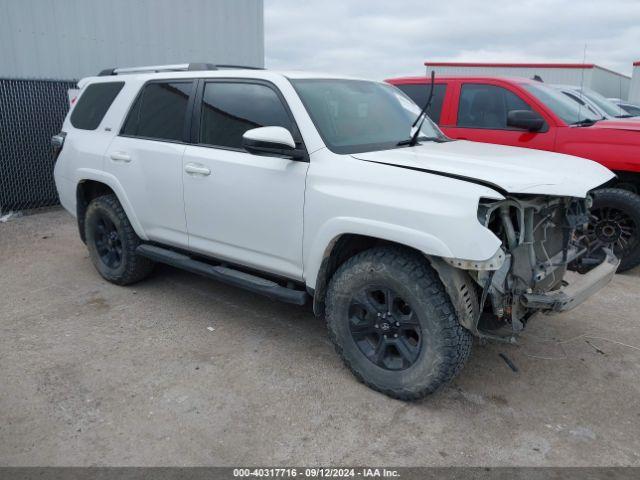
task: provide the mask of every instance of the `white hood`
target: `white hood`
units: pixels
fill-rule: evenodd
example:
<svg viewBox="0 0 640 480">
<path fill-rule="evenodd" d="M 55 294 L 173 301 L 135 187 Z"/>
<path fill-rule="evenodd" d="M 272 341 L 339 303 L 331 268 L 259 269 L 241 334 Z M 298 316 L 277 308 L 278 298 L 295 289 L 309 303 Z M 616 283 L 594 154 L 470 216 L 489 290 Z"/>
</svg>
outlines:
<svg viewBox="0 0 640 480">
<path fill-rule="evenodd" d="M 473 179 L 492 184 L 510 193 L 536 194 L 578 197 L 585 197 L 590 190 L 603 184 L 615 176 L 612 172 L 598 163 L 578 157 L 537 150 L 466 141 L 454 141 L 442 143 L 428 142 L 416 147 L 402 147 L 398 149 L 352 154 L 357 159 L 418 169 Z"/>
</svg>

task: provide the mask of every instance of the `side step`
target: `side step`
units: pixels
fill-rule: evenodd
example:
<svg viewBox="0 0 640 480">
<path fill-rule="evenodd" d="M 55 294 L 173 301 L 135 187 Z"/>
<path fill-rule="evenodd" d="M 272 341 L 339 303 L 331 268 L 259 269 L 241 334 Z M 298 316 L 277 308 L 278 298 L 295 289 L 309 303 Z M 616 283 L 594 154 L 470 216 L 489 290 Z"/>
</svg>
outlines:
<svg viewBox="0 0 640 480">
<path fill-rule="evenodd" d="M 288 303 L 304 306 L 309 296 L 307 292 L 284 287 L 270 280 L 226 267 L 213 265 L 193 259 L 186 255 L 154 245 L 142 244 L 137 247 L 136 252 L 144 257 L 198 274 L 235 286 L 256 292 L 262 295 Z"/>
</svg>

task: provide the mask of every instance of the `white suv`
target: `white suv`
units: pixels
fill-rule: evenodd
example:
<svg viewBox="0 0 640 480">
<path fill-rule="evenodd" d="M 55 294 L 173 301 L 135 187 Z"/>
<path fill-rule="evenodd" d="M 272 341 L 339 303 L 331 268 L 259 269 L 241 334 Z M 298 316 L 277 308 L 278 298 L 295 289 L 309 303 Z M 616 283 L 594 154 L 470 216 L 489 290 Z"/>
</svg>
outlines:
<svg viewBox="0 0 640 480">
<path fill-rule="evenodd" d="M 368 386 L 399 399 L 416 399 L 434 391 L 454 377 L 469 356 L 473 335 L 510 341 L 534 313 L 564 311 L 576 306 L 611 280 L 619 261 L 604 248 L 597 266 L 579 261 L 586 248 L 582 227 L 588 223 L 589 191 L 612 179 L 612 172 L 592 161 L 547 152 L 450 140 L 422 113 L 423 124 L 416 122 L 421 110 L 401 92 L 388 84 L 334 76 L 246 69 L 223 69 L 201 64 L 112 70 L 79 82 L 80 94 L 54 141 L 56 158 L 55 178 L 62 205 L 77 218 L 81 236 L 100 275 L 121 286 L 141 280 L 151 272 L 154 262 L 162 262 L 301 306 L 312 299 L 315 314 L 326 316 L 330 336 L 346 365 Z"/>
</svg>

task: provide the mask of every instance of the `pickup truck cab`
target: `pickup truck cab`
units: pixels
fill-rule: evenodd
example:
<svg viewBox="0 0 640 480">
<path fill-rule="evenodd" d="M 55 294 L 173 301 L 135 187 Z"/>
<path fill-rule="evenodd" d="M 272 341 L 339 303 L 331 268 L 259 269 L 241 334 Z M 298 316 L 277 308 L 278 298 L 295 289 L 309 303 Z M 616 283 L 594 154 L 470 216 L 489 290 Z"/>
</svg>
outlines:
<svg viewBox="0 0 640 480">
<path fill-rule="evenodd" d="M 55 149 L 55 179 L 62 205 L 77 218 L 79 233 L 100 276 L 118 285 L 128 285 L 150 276 L 155 262 L 161 262 L 300 306 L 312 301 L 315 314 L 325 317 L 332 342 L 347 367 L 366 385 L 399 399 L 412 400 L 433 392 L 455 376 L 469 356 L 473 335 L 510 341 L 537 312 L 562 312 L 576 307 L 610 281 L 620 261 L 605 247 L 599 264 L 586 273 L 582 273 L 591 190 L 613 179 L 613 173 L 595 162 L 559 154 L 448 139 L 406 95 L 388 84 L 339 76 L 192 64 L 109 70 L 79 82 L 80 93 L 59 134 L 52 139 Z"/>
<path fill-rule="evenodd" d="M 621 259 L 620 272 L 640 264 L 640 184 L 640 122 L 633 119 L 602 120 L 600 116 L 566 96 L 558 90 L 543 83 L 523 78 L 481 77 L 441 77 L 435 79 L 434 95 L 429 114 L 449 138 L 521 147 L 573 155 L 593 160 L 607 167 L 618 175 L 604 189 L 594 192 L 590 238 L 593 246 L 607 245 L 612 248 Z M 423 77 L 407 77 L 387 80 L 422 106 L 426 103 L 430 88 L 430 79 Z"/>
</svg>

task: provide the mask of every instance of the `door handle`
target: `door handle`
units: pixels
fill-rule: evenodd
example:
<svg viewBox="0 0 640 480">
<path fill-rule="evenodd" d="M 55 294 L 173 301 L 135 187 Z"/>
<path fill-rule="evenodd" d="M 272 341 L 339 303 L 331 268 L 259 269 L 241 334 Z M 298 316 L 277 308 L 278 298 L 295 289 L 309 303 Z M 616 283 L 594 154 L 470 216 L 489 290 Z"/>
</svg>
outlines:
<svg viewBox="0 0 640 480">
<path fill-rule="evenodd" d="M 131 159 L 130 155 L 124 152 L 114 152 L 110 154 L 110 158 L 114 161 L 116 161 L 128 163 L 132 160 Z"/>
<path fill-rule="evenodd" d="M 189 164 L 186 164 L 184 169 L 186 173 L 191 174 L 205 176 L 207 176 L 211 174 L 211 170 L 208 168 L 204 166 L 191 163 L 187 163 Z"/>
</svg>

